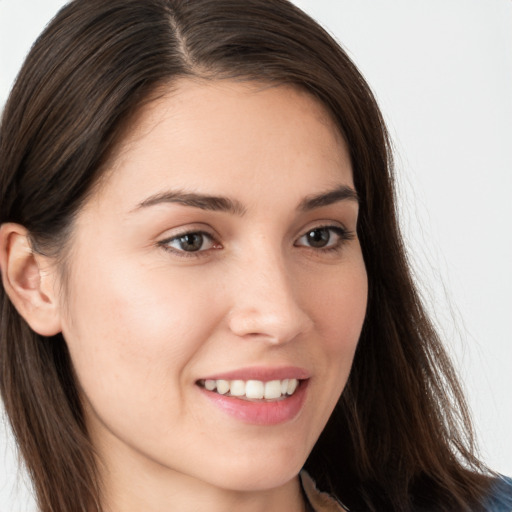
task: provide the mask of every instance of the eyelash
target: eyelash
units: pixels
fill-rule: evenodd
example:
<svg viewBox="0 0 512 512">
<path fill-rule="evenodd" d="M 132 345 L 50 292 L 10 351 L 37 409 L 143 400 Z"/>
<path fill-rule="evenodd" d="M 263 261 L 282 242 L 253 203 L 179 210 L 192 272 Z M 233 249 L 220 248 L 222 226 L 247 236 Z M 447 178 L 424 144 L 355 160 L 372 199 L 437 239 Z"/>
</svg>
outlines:
<svg viewBox="0 0 512 512">
<path fill-rule="evenodd" d="M 323 230 L 327 230 L 329 233 L 328 243 L 330 243 L 333 232 L 339 239 L 332 245 L 330 246 L 315 248 L 310 246 L 305 246 L 317 252 L 326 253 L 339 252 L 347 242 L 354 239 L 354 233 L 343 227 L 336 225 L 320 225 L 307 230 L 298 240 L 308 236 L 312 233 Z M 296 243 L 293 245 L 297 246 Z"/>
<path fill-rule="evenodd" d="M 300 236 L 294 244 L 297 247 L 304 247 L 318 253 L 328 253 L 337 252 L 341 250 L 346 242 L 354 239 L 355 235 L 352 231 L 337 225 L 319 225 L 307 230 L 304 234 Z M 183 258 L 195 258 L 204 256 L 209 251 L 218 249 L 222 247 L 211 234 L 205 231 L 197 230 L 190 230 L 158 242 L 158 246 L 162 247 L 165 250 Z M 327 243 L 331 243 L 332 233 L 339 238 L 333 245 L 323 247 L 314 247 L 307 245 L 297 245 L 298 241 L 314 232 L 318 232 L 322 230 L 326 230 L 330 233 Z M 172 242 L 179 242 L 180 240 L 193 235 L 199 235 L 202 237 L 201 242 L 201 248 L 204 244 L 205 240 L 209 240 L 213 247 L 207 249 L 191 251 L 187 251 L 182 249 L 177 249 L 170 246 Z"/>
<path fill-rule="evenodd" d="M 210 249 L 203 250 L 189 251 L 182 250 L 171 247 L 170 244 L 175 241 L 179 243 L 180 239 L 183 239 L 188 236 L 199 235 L 202 237 L 202 246 L 205 240 L 209 240 L 213 246 L 211 249 L 220 248 L 220 245 L 210 233 L 200 230 L 190 230 L 192 231 L 187 231 L 161 241 L 157 243 L 165 250 L 183 258 L 199 257 L 204 256 L 206 252 L 210 250 Z M 218 247 L 214 248 L 216 244 Z"/>
</svg>

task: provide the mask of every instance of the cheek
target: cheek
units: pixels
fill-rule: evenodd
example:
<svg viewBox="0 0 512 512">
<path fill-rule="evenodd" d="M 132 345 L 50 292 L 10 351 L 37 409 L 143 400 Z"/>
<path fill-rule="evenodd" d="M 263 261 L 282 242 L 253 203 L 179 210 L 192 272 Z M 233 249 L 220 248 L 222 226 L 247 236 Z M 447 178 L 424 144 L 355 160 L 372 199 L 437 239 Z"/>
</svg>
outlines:
<svg viewBox="0 0 512 512">
<path fill-rule="evenodd" d="M 311 421 L 314 426 L 310 431 L 311 435 L 308 441 L 312 447 L 326 424 L 344 389 L 349 376 L 366 312 L 367 298 L 367 277 L 362 257 L 334 271 L 330 268 L 328 277 L 314 282 L 304 283 L 310 314 L 314 320 L 315 330 L 314 343 L 309 343 L 305 349 L 313 355 L 318 365 L 315 369 L 316 378 L 310 383 L 314 396 L 313 417 Z"/>
<path fill-rule="evenodd" d="M 367 300 L 367 275 L 362 259 L 337 274 L 333 273 L 330 278 L 326 279 L 321 286 L 314 287 L 311 283 L 308 288 L 309 292 L 308 299 L 314 309 L 313 313 L 317 330 L 324 342 L 324 349 L 333 356 L 347 356 L 354 352 L 358 342 L 366 312 Z"/>
<path fill-rule="evenodd" d="M 115 266 L 95 265 L 95 273 L 76 272 L 70 283 L 70 306 L 63 330 L 79 380 L 85 392 L 95 394 L 99 390 L 108 390 L 108 395 L 120 399 L 124 390 L 139 394 L 141 385 L 150 392 L 153 382 L 155 387 L 164 385 L 178 390 L 177 382 L 186 378 L 187 363 L 199 350 L 209 328 L 215 322 L 210 300 L 189 282 L 183 283 L 175 276 L 145 268 L 130 268 L 118 261 Z"/>
<path fill-rule="evenodd" d="M 322 289 L 318 288 L 311 300 L 316 304 L 316 324 L 318 333 L 322 342 L 322 357 L 325 362 L 324 380 L 326 388 L 329 392 L 330 398 L 327 408 L 330 412 L 343 391 L 351 369 L 355 353 L 360 336 L 366 312 L 368 287 L 366 270 L 361 256 L 352 265 L 348 266 L 334 278 L 328 281 Z"/>
</svg>

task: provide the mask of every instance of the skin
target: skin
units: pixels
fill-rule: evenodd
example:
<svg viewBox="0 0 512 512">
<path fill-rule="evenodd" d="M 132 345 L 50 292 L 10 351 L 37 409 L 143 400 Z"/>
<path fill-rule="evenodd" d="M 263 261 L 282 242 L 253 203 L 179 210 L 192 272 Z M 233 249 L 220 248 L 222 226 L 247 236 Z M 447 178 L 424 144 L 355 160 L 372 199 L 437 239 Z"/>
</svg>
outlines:
<svg viewBox="0 0 512 512">
<path fill-rule="evenodd" d="M 98 453 L 106 507 L 110 512 L 219 511 L 267 511 L 300 510 L 303 506 L 297 476 L 346 384 L 365 314 L 368 281 L 356 232 L 358 205 L 355 199 L 340 199 L 328 205 L 302 210 L 300 202 L 343 186 L 354 189 L 350 160 L 345 144 L 324 108 L 308 94 L 288 86 L 268 87 L 248 83 L 182 81 L 140 113 L 103 179 L 75 219 L 64 283 L 55 270 L 53 288 L 59 291 L 58 321 L 69 348 L 80 386 L 91 436 Z M 310 373 L 305 401 L 299 413 L 289 421 L 271 426 L 250 424 L 230 416 L 206 399 L 196 381 L 210 375 L 255 366 L 262 367 L 299 366 Z M 213 211 L 169 201 L 148 204 L 148 199 L 172 191 L 227 197 L 238 205 L 238 211 Z M 191 232 L 206 232 L 200 250 L 186 252 L 176 237 Z M 307 232 L 328 236 L 327 248 L 312 247 Z"/>
</svg>

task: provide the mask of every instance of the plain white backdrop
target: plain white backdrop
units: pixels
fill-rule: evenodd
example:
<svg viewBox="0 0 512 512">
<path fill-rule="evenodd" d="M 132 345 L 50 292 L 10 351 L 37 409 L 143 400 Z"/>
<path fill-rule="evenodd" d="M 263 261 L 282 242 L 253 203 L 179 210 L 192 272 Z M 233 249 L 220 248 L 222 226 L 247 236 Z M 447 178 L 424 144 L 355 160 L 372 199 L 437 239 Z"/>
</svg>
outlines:
<svg viewBox="0 0 512 512">
<path fill-rule="evenodd" d="M 416 277 L 428 306 L 438 324 L 462 378 L 473 413 L 483 459 L 495 470 L 512 475 L 512 41 L 512 0 L 302 0 L 294 1 L 321 23 L 346 49 L 372 86 L 388 123 L 396 150 L 401 219 Z M 12 82 L 30 46 L 44 26 L 64 3 L 60 0 L 0 0 L 0 109 L 6 99 Z M 0 512 L 26 512 L 35 508 L 18 467 L 13 443 L 4 419 L 0 418 Z"/>
</svg>

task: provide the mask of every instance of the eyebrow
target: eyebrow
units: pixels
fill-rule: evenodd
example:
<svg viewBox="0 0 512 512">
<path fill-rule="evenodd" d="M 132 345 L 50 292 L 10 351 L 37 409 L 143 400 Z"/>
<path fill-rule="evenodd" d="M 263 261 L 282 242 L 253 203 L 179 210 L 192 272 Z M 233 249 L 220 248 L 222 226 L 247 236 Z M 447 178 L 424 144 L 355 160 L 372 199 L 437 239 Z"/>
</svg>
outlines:
<svg viewBox="0 0 512 512">
<path fill-rule="evenodd" d="M 304 198 L 299 205 L 298 209 L 302 211 L 308 211 L 333 204 L 338 202 L 347 200 L 359 203 L 359 197 L 357 193 L 353 188 L 346 185 L 342 185 L 333 190 Z"/>
<path fill-rule="evenodd" d="M 245 214 L 246 210 L 244 206 L 237 200 L 224 197 L 202 194 L 177 191 L 169 191 L 151 196 L 140 203 L 137 208 L 144 208 L 164 203 L 176 203 L 209 211 L 226 212 L 241 216 Z"/>
<path fill-rule="evenodd" d="M 234 214 L 242 217 L 246 212 L 246 208 L 238 200 L 225 197 L 179 191 L 169 191 L 151 196 L 141 202 L 135 210 L 145 208 L 164 203 L 176 203 L 209 211 L 225 212 Z M 341 185 L 333 190 L 310 196 L 308 196 L 301 201 L 297 209 L 301 211 L 308 211 L 333 204 L 338 202 L 347 200 L 359 202 L 358 193 L 352 188 L 345 185 Z"/>
</svg>

